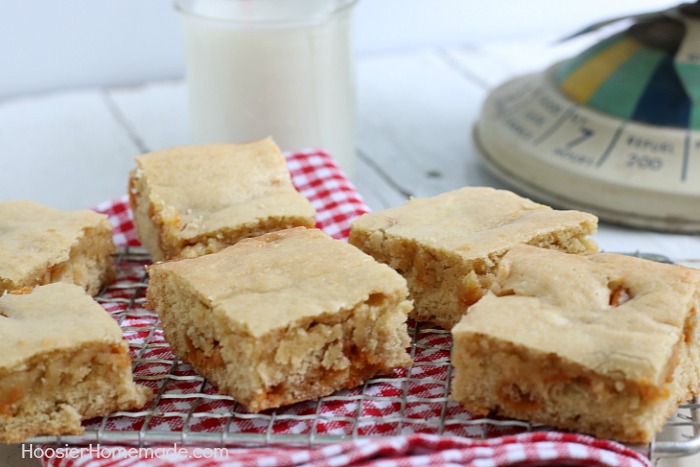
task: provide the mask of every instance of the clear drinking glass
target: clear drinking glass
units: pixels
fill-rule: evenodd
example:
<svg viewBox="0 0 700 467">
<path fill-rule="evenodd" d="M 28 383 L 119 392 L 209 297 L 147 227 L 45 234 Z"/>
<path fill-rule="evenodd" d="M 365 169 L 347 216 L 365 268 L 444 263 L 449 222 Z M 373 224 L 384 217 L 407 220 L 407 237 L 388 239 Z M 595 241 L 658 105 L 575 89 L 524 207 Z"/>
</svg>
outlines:
<svg viewBox="0 0 700 467">
<path fill-rule="evenodd" d="M 355 161 L 355 108 L 354 71 L 350 37 L 351 10 L 357 0 L 175 0 L 175 6 L 181 14 L 184 35 L 192 137 L 194 143 L 232 142 L 239 143 L 271 136 L 283 150 L 290 151 L 312 148 L 323 148 L 333 156 L 348 175 L 352 175 Z"/>
</svg>

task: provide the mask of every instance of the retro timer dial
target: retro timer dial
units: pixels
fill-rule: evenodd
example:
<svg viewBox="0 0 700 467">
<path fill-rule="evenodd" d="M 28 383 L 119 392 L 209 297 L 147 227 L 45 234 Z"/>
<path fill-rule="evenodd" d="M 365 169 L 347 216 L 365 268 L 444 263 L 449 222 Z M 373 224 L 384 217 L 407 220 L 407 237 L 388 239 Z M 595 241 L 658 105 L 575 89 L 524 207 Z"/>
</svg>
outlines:
<svg viewBox="0 0 700 467">
<path fill-rule="evenodd" d="M 515 78 L 496 88 L 485 101 L 475 135 L 484 162 L 489 169 L 523 194 L 558 207 L 580 209 L 595 213 L 603 220 L 630 226 L 678 232 L 700 232 L 700 3 L 683 5 L 654 15 L 644 15 L 626 31 L 613 35 L 571 59 L 556 64 L 543 72 Z"/>
</svg>

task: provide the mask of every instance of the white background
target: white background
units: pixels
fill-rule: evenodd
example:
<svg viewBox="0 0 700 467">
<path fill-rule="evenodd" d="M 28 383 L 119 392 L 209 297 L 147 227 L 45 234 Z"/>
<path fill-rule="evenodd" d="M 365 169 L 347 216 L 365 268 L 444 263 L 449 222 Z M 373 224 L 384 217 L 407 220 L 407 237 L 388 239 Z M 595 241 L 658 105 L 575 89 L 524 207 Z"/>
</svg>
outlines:
<svg viewBox="0 0 700 467">
<path fill-rule="evenodd" d="M 68 88 L 101 85 L 131 85 L 158 79 L 180 78 L 183 74 L 183 62 L 178 18 L 172 7 L 172 0 L 0 0 L 0 98 L 16 95 Z M 488 42 L 547 35 L 555 38 L 594 21 L 621 14 L 665 8 L 677 2 L 658 0 L 590 0 L 585 2 L 557 0 L 504 1 L 482 0 L 360 0 L 356 8 L 355 35 L 356 50 L 359 56 L 422 46 L 449 45 L 477 45 Z"/>
</svg>

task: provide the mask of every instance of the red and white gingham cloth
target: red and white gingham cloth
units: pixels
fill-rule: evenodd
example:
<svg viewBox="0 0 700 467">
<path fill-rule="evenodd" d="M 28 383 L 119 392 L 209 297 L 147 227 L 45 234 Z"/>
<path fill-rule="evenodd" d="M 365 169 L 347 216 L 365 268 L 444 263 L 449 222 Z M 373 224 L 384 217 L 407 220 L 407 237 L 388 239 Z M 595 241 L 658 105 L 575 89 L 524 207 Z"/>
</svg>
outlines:
<svg viewBox="0 0 700 467">
<path fill-rule="evenodd" d="M 153 450 L 135 451 L 129 446 L 74 446 L 83 451 L 71 450 L 72 446 L 60 450 L 61 456 L 56 456 L 54 451 L 48 451 L 42 460 L 47 467 L 209 467 L 260 466 L 332 466 L 361 465 L 383 467 L 462 465 L 481 466 L 585 465 L 592 466 L 647 467 L 651 465 L 646 457 L 618 443 L 577 434 L 544 431 L 496 437 L 485 440 L 476 440 L 458 436 L 443 436 L 416 434 L 394 437 L 365 438 L 311 449 L 283 448 L 228 449 L 212 458 L 213 451 L 193 446 L 152 446 Z M 352 185 L 329 156 L 320 150 L 287 154 L 287 162 L 295 187 L 309 199 L 316 210 L 318 226 L 336 239 L 347 239 L 351 222 L 369 210 Z M 99 206 L 95 209 L 108 215 L 114 227 L 114 241 L 119 246 L 139 246 L 127 201 L 125 197 Z"/>
<path fill-rule="evenodd" d="M 349 466 L 384 467 L 418 467 L 463 466 L 493 467 L 510 466 L 536 466 L 651 467 L 649 461 L 641 455 L 619 444 L 582 435 L 551 432 L 539 432 L 482 440 L 477 440 L 447 436 L 417 435 L 349 441 L 313 449 L 282 448 L 246 449 L 228 449 L 225 453 L 219 452 L 216 458 L 208 458 L 213 451 L 194 447 L 163 447 L 164 456 L 145 453 L 140 457 L 133 454 L 129 455 L 126 447 L 102 447 L 99 454 L 87 455 L 77 459 L 66 459 L 47 462 L 49 466 L 74 467 L 284 467 L 300 466 L 321 467 Z"/>
</svg>

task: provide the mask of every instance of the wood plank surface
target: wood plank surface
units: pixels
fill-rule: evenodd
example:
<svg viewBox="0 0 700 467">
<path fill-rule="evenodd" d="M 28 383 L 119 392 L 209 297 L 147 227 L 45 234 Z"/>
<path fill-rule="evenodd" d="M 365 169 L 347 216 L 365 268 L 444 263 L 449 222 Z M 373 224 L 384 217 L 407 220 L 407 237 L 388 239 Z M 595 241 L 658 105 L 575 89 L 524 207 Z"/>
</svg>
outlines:
<svg viewBox="0 0 700 467">
<path fill-rule="evenodd" d="M 3 165 L 0 175 L 0 199 L 30 199 L 63 209 L 87 207 L 121 195 L 126 192 L 126 181 L 132 158 L 139 150 L 118 124 L 103 92 L 96 89 L 89 89 L 11 100 L 0 101 L 0 155 Z"/>
</svg>

